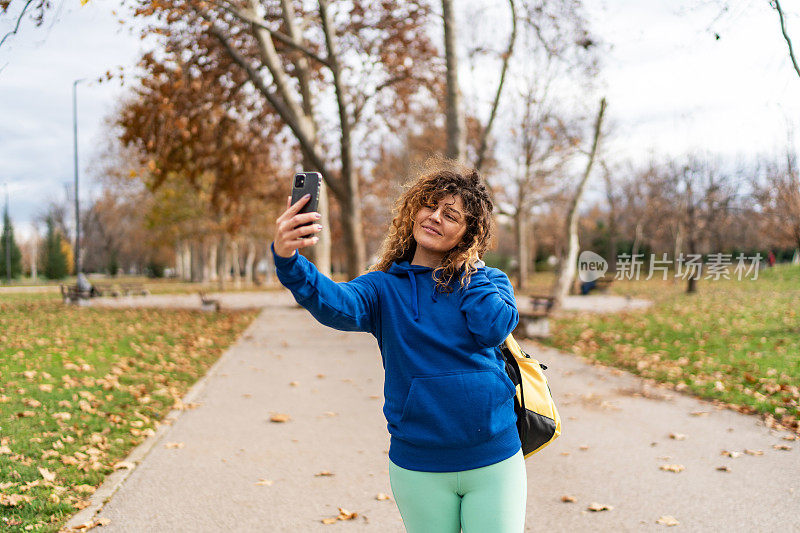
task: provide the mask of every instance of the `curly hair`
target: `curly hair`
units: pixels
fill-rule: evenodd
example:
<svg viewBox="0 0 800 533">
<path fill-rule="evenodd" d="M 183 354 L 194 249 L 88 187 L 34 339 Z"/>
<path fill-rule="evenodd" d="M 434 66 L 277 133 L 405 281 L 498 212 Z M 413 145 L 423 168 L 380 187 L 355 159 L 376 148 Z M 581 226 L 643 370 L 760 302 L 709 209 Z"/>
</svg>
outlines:
<svg viewBox="0 0 800 533">
<path fill-rule="evenodd" d="M 393 210 L 394 216 L 387 235 L 381 246 L 377 263 L 371 267 L 370 271 L 387 271 L 394 261 L 412 261 L 417 244 L 413 236 L 414 221 L 419 210 L 424 206 L 436 205 L 443 197 L 455 194 L 460 196 L 463 202 L 467 227 L 461 241 L 444 256 L 441 264 L 434 269 L 433 274 L 438 292 L 452 292 L 451 282 L 461 271 L 458 265 L 466 264 L 460 285 L 462 289 L 468 285 L 472 275 L 478 269 L 473 263 L 488 249 L 493 232 L 492 212 L 493 205 L 487 188 L 477 171 L 450 159 L 437 156 L 427 159 L 417 177 L 405 184 L 405 190 L 396 202 Z"/>
</svg>

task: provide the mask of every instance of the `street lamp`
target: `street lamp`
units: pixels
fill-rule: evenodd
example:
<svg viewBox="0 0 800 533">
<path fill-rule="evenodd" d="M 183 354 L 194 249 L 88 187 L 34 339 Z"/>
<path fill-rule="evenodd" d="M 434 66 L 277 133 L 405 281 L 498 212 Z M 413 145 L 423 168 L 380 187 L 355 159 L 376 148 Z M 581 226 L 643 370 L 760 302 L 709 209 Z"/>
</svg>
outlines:
<svg viewBox="0 0 800 533">
<path fill-rule="evenodd" d="M 80 273 L 80 236 L 79 193 L 78 150 L 77 115 L 77 84 L 86 79 L 78 79 L 73 82 L 73 118 L 74 140 L 74 162 L 75 208 L 75 216 L 76 230 L 75 239 L 74 262 L 74 269 L 76 276 Z"/>
</svg>

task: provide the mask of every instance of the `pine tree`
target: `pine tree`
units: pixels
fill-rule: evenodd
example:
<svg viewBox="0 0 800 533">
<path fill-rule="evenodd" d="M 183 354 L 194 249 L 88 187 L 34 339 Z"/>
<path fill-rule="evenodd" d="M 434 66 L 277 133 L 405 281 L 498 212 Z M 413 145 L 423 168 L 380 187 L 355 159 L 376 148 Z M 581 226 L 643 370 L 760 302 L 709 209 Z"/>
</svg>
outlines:
<svg viewBox="0 0 800 533">
<path fill-rule="evenodd" d="M 43 251 L 44 274 L 48 279 L 63 279 L 68 273 L 67 261 L 61 246 L 62 237 L 55 227 L 55 223 L 51 215 L 46 219 L 47 229 L 46 242 Z"/>
<path fill-rule="evenodd" d="M 7 279 L 7 255 L 6 248 L 10 247 L 10 267 L 11 279 L 21 275 L 21 252 L 15 241 L 14 234 L 14 229 L 9 216 L 8 209 L 4 210 L 2 237 L 0 235 L 0 277 L 3 281 Z"/>
</svg>

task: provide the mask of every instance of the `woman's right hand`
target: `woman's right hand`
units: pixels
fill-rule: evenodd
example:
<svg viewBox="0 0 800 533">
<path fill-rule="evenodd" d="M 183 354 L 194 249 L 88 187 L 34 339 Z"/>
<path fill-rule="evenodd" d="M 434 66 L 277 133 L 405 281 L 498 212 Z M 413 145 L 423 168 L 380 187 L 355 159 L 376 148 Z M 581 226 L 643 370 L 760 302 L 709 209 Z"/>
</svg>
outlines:
<svg viewBox="0 0 800 533">
<path fill-rule="evenodd" d="M 291 206 L 291 197 L 287 197 L 287 209 L 276 219 L 276 232 L 273 244 L 275 252 L 278 256 L 286 258 L 293 256 L 296 249 L 311 246 L 317 243 L 319 239 L 317 236 L 302 238 L 307 235 L 312 235 L 322 230 L 322 225 L 314 223 L 322 217 L 316 212 L 298 214 L 299 210 L 310 200 L 310 195 L 307 194 Z"/>
</svg>

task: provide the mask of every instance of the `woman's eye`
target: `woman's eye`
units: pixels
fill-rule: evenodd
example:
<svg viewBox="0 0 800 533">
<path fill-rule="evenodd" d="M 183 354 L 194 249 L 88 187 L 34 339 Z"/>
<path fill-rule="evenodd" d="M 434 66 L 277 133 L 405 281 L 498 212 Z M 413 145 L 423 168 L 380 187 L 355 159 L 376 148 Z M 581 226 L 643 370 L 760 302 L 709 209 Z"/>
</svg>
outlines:
<svg viewBox="0 0 800 533">
<path fill-rule="evenodd" d="M 446 215 L 446 217 L 450 220 L 455 222 L 456 221 L 455 217 L 454 217 L 451 215 Z"/>
</svg>

